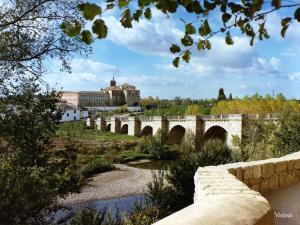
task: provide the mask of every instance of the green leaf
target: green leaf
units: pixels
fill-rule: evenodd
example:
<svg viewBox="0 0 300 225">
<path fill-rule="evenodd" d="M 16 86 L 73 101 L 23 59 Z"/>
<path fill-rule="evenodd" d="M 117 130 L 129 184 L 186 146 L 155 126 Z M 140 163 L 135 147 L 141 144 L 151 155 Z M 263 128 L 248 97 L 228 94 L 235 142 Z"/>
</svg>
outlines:
<svg viewBox="0 0 300 225">
<path fill-rule="evenodd" d="M 227 13 L 224 13 L 222 16 L 222 21 L 225 23 L 227 23 L 231 18 L 232 17 L 231 14 Z"/>
<path fill-rule="evenodd" d="M 81 41 L 85 42 L 87 44 L 91 44 L 93 40 L 91 32 L 87 30 L 85 30 L 81 32 Z"/>
<path fill-rule="evenodd" d="M 234 43 L 232 39 L 229 30 L 226 34 L 226 36 L 225 40 L 227 45 L 233 45 L 233 43 Z"/>
<path fill-rule="evenodd" d="M 149 21 L 152 17 L 151 9 L 149 8 L 147 8 L 144 13 L 145 19 L 146 17 Z"/>
<path fill-rule="evenodd" d="M 136 12 L 132 15 L 134 16 L 132 16 L 135 21 L 139 22 L 139 20 L 142 14 L 142 10 L 136 10 Z"/>
<path fill-rule="evenodd" d="M 205 41 L 203 40 L 199 40 L 197 45 L 197 49 L 200 51 L 205 49 Z"/>
<path fill-rule="evenodd" d="M 64 33 L 68 35 L 70 37 L 74 37 L 80 34 L 81 28 L 81 24 L 77 21 L 75 21 L 69 22 L 66 21 L 62 23 L 61 26 L 60 26 Z"/>
<path fill-rule="evenodd" d="M 211 33 L 211 29 L 207 20 L 205 20 L 203 24 L 199 29 L 199 32 L 201 36 L 205 36 Z"/>
<path fill-rule="evenodd" d="M 173 61 L 174 62 L 172 62 L 175 67 L 178 68 L 179 66 L 180 57 L 176 57 Z"/>
<path fill-rule="evenodd" d="M 123 27 L 128 28 L 132 28 L 132 22 L 131 24 L 132 19 L 131 16 L 130 9 L 125 9 L 127 10 L 124 10 L 121 16 L 121 17 L 120 21 Z"/>
<path fill-rule="evenodd" d="M 273 6 L 277 9 L 281 7 L 281 0 L 272 0 L 272 6 Z"/>
<path fill-rule="evenodd" d="M 186 50 L 183 55 L 182 58 L 186 63 L 190 63 L 189 62 L 191 56 L 191 52 L 188 50 Z"/>
<path fill-rule="evenodd" d="M 112 3 L 111 4 L 107 4 L 106 8 L 109 9 L 113 9 L 115 5 Z"/>
<path fill-rule="evenodd" d="M 206 0 L 204 0 L 204 7 L 209 10 L 213 10 L 216 6 L 216 4 L 212 2 L 210 2 Z"/>
<path fill-rule="evenodd" d="M 106 24 L 105 26 L 105 22 L 101 19 L 97 19 L 93 24 L 92 29 L 93 33 L 95 33 L 99 39 L 106 38 L 107 36 L 107 29 L 108 31 Z"/>
<path fill-rule="evenodd" d="M 172 44 L 171 48 L 170 46 L 170 51 L 175 54 L 176 53 L 180 52 L 181 50 L 179 46 L 175 44 Z"/>
<path fill-rule="evenodd" d="M 194 27 L 191 23 L 187 23 L 189 24 L 186 24 L 185 29 L 185 33 L 190 34 L 195 34 L 196 33 L 196 29 Z"/>
<path fill-rule="evenodd" d="M 294 18 L 299 22 L 300 22 L 300 7 L 298 8 L 297 8 L 294 14 Z"/>
<path fill-rule="evenodd" d="M 191 36 L 186 34 L 181 40 L 181 43 L 185 46 L 191 46 L 193 44 L 193 40 Z"/>
<path fill-rule="evenodd" d="M 82 13 L 85 19 L 89 20 L 93 20 L 94 19 L 96 15 L 100 15 L 102 12 L 101 8 L 97 5 L 93 3 L 94 4 L 88 3 L 83 3 L 78 5 L 78 8 Z"/>
<path fill-rule="evenodd" d="M 290 25 L 287 25 L 283 27 L 281 31 L 281 35 L 284 39 L 285 37 L 285 35 L 287 30 L 289 26 Z"/>
<path fill-rule="evenodd" d="M 209 40 L 206 40 L 205 44 L 207 49 L 210 50 L 211 48 L 211 44 Z"/>
<path fill-rule="evenodd" d="M 200 14 L 204 12 L 204 11 L 199 2 L 200 1 L 194 1 L 193 4 L 194 11 L 196 14 Z"/>
<path fill-rule="evenodd" d="M 119 8 L 121 8 L 125 7 L 129 4 L 130 0 L 118 0 L 118 4 Z"/>
<path fill-rule="evenodd" d="M 291 17 L 285 17 L 287 18 L 283 18 L 281 21 L 281 25 L 283 26 L 285 26 L 293 19 Z"/>
</svg>

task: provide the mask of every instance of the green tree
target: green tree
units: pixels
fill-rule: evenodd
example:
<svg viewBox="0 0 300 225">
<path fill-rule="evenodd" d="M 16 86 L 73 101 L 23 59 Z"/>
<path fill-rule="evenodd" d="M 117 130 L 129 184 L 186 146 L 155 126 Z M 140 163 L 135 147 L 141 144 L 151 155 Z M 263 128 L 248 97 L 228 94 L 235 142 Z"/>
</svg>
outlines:
<svg viewBox="0 0 300 225">
<path fill-rule="evenodd" d="M 0 220 L 2 225 L 24 225 L 47 224 L 51 222 L 49 217 L 45 217 L 45 213 L 51 214 L 58 208 L 57 197 L 62 197 L 71 192 L 79 190 L 80 180 L 75 164 L 76 156 L 76 149 L 72 146 L 67 146 L 66 150 L 62 151 L 50 151 L 51 140 L 57 128 L 60 116 L 60 112 L 57 109 L 57 93 L 50 91 L 42 92 L 38 85 L 31 82 L 22 83 L 19 88 L 14 90 L 15 93 L 0 99 L 0 192 L 0 197 L 5 200 L 0 202 Z"/>
<path fill-rule="evenodd" d="M 218 96 L 217 99 L 218 101 L 222 101 L 226 100 L 226 96 L 224 92 L 224 89 L 222 88 L 220 88 L 218 92 Z"/>
<path fill-rule="evenodd" d="M 232 93 L 230 93 L 228 99 L 229 100 L 233 100 Z"/>
<path fill-rule="evenodd" d="M 180 18 L 184 18 L 183 35 L 180 43 L 171 44 L 170 51 L 177 55 L 173 61 L 173 66 L 178 67 L 181 59 L 188 63 L 192 54 L 191 48 L 194 47 L 200 51 L 213 48 L 209 38 L 221 34 L 224 38 L 224 44 L 233 45 L 234 41 L 231 35 L 232 32 L 240 31 L 244 35 L 248 37 L 250 45 L 253 45 L 255 40 L 262 40 L 270 38 L 267 29 L 265 25 L 269 15 L 272 13 L 280 11 L 282 13 L 281 26 L 281 36 L 284 37 L 287 30 L 290 25 L 295 22 L 300 22 L 300 3 L 286 0 L 256 1 L 243 0 L 239 2 L 235 1 L 220 1 L 216 0 L 212 1 L 186 0 L 187 1 L 177 0 L 141 0 L 137 1 L 129 0 L 109 0 L 102 8 L 98 5 L 90 3 L 83 3 L 77 6 L 86 20 L 84 23 L 64 23 L 63 29 L 67 33 L 81 38 L 86 43 L 91 44 L 93 40 L 92 33 L 99 39 L 107 38 L 108 28 L 103 17 L 106 12 L 115 8 L 119 8 L 121 25 L 126 28 L 132 28 L 134 24 L 133 21 L 138 22 L 143 17 L 149 20 L 152 18 L 152 9 L 155 8 L 167 15 L 181 13 Z M 85 23 L 90 21 L 93 23 L 91 31 L 86 29 Z M 216 24 L 211 21 L 217 17 L 211 17 L 212 14 L 218 17 L 220 22 Z M 286 7 L 290 9 L 285 11 Z M 75 30 L 77 32 L 69 32 Z"/>
<path fill-rule="evenodd" d="M 185 114 L 188 115 L 202 115 L 203 110 L 201 106 L 197 104 L 191 104 L 193 105 L 189 105 L 186 110 Z"/>
<path fill-rule="evenodd" d="M 226 145 L 221 140 L 215 139 L 211 139 L 206 142 L 202 150 L 196 153 L 191 154 L 190 152 L 182 155 L 175 163 L 170 166 L 167 174 L 165 175 L 161 173 L 155 176 L 153 182 L 149 183 L 146 195 L 147 198 L 154 207 L 158 209 L 160 218 L 164 217 L 181 209 L 193 203 L 194 185 L 194 175 L 199 166 L 217 165 L 231 162 L 231 152 Z M 167 182 L 163 180 L 164 175 Z"/>
<path fill-rule="evenodd" d="M 77 190 L 80 184 L 75 162 L 76 158 L 76 149 L 71 145 L 67 146 L 65 151 L 50 151 L 52 138 L 55 133 L 60 117 L 60 113 L 57 107 L 57 100 L 60 96 L 54 91 L 49 91 L 43 82 L 42 75 L 46 73 L 44 60 L 50 58 L 59 59 L 63 69 L 70 70 L 68 62 L 74 53 L 84 53 L 88 48 L 81 43 L 78 38 L 71 38 L 61 30 L 60 25 L 65 21 L 81 20 L 76 13 L 77 0 L 66 1 L 62 0 L 25 0 L 23 1 L 2 1 L 0 12 L 0 94 L 0 185 L 1 199 L 6 199 L 0 203 L 0 220 L 2 225 L 51 224 L 51 218 L 44 215 L 50 215 L 58 208 L 57 198 Z"/>
<path fill-rule="evenodd" d="M 298 114 L 294 114 L 288 113 L 290 114 L 286 114 L 282 115 L 279 121 L 278 127 L 274 133 L 274 153 L 276 157 L 292 153 L 293 152 L 299 151 L 300 147 L 300 115 Z"/>
</svg>

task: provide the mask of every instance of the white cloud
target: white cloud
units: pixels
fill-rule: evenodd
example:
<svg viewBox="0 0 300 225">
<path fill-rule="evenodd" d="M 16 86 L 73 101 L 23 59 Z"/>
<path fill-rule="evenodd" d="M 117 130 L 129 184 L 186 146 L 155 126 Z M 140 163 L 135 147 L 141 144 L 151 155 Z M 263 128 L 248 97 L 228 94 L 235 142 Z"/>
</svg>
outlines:
<svg viewBox="0 0 300 225">
<path fill-rule="evenodd" d="M 86 90 L 84 89 L 92 90 L 95 88 L 100 89 L 100 87 L 106 86 L 108 82 L 112 77 L 113 75 L 120 74 L 121 70 L 115 66 L 96 61 L 89 59 L 73 59 L 70 65 L 72 69 L 72 73 L 69 74 L 64 72 L 58 71 L 59 66 L 59 62 L 55 61 L 52 63 L 50 71 L 45 80 L 49 83 L 50 86 L 54 87 L 59 88 L 63 87 L 64 89 L 68 88 L 74 90 L 74 89 L 81 90 Z"/>
<path fill-rule="evenodd" d="M 169 48 L 172 43 L 178 42 L 183 35 L 182 31 L 181 31 L 176 27 L 176 23 L 170 18 L 165 18 L 167 16 L 156 10 L 152 9 L 153 17 L 151 21 L 144 19 L 140 19 L 139 23 L 133 21 L 133 28 L 130 29 L 122 27 L 122 26 L 119 20 L 112 16 L 106 17 L 105 20 L 109 28 L 108 39 L 112 41 L 116 44 L 127 48 L 133 51 L 144 54 L 161 55 L 170 55 Z"/>
<path fill-rule="evenodd" d="M 212 48 L 210 51 L 202 52 L 192 52 L 194 53 L 189 64 L 182 62 L 178 69 L 169 64 L 160 64 L 155 66 L 159 69 L 190 75 L 201 77 L 214 76 L 247 76 L 255 74 L 256 75 L 278 75 L 281 71 L 281 66 L 280 59 L 273 57 L 267 59 L 259 57 L 254 47 L 250 46 L 247 38 L 241 37 L 233 37 L 235 44 L 231 46 L 227 46 L 225 43 L 224 38 L 220 37 L 215 37 L 211 40 L 212 44 Z"/>
<path fill-rule="evenodd" d="M 300 80 L 300 72 L 295 72 L 290 74 L 288 75 L 290 76 L 288 76 L 290 80 L 296 81 L 294 80 Z"/>
</svg>

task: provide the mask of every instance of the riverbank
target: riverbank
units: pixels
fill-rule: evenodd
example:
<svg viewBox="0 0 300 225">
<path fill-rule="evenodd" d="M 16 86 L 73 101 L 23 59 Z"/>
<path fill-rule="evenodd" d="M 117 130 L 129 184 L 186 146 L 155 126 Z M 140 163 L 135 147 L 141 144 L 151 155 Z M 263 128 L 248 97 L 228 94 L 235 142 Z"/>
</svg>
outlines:
<svg viewBox="0 0 300 225">
<path fill-rule="evenodd" d="M 116 164 L 117 170 L 106 172 L 93 176 L 91 181 L 89 181 L 87 185 L 82 188 L 81 193 L 76 193 L 72 194 L 61 200 L 64 205 L 68 205 L 93 201 L 98 200 L 102 200 L 123 197 L 127 196 L 143 194 L 147 188 L 147 184 L 152 180 L 152 174 L 151 170 L 136 168 L 121 164 Z"/>
</svg>

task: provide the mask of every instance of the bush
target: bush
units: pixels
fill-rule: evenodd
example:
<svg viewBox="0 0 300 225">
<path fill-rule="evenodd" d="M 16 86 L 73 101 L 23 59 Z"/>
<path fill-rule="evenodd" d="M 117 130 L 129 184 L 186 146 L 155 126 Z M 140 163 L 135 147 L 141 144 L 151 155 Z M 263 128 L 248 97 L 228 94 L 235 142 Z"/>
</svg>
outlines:
<svg viewBox="0 0 300 225">
<path fill-rule="evenodd" d="M 165 153 L 165 148 L 163 144 L 157 141 L 154 137 L 150 136 L 147 136 L 142 139 L 142 140 L 138 145 L 137 147 L 139 151 L 140 151 L 147 154 L 151 154 L 154 159 L 162 159 Z"/>
<path fill-rule="evenodd" d="M 164 217 L 185 207 L 193 203 L 194 185 L 194 175 L 199 166 L 217 165 L 231 162 L 231 153 L 227 146 L 220 140 L 216 139 L 213 139 L 206 142 L 202 150 L 198 153 L 192 153 L 182 154 L 180 158 L 175 163 L 170 166 L 168 173 L 164 176 L 164 174 L 155 175 L 153 181 L 148 184 L 147 199 L 160 211 L 160 218 Z M 165 177 L 166 181 L 162 178 Z"/>
<path fill-rule="evenodd" d="M 94 174 L 99 173 L 100 173 L 116 169 L 117 168 L 113 165 L 109 163 L 105 163 L 104 164 L 103 159 L 96 159 L 91 161 L 85 165 L 80 169 L 80 173 L 83 178 L 86 178 Z"/>
</svg>

